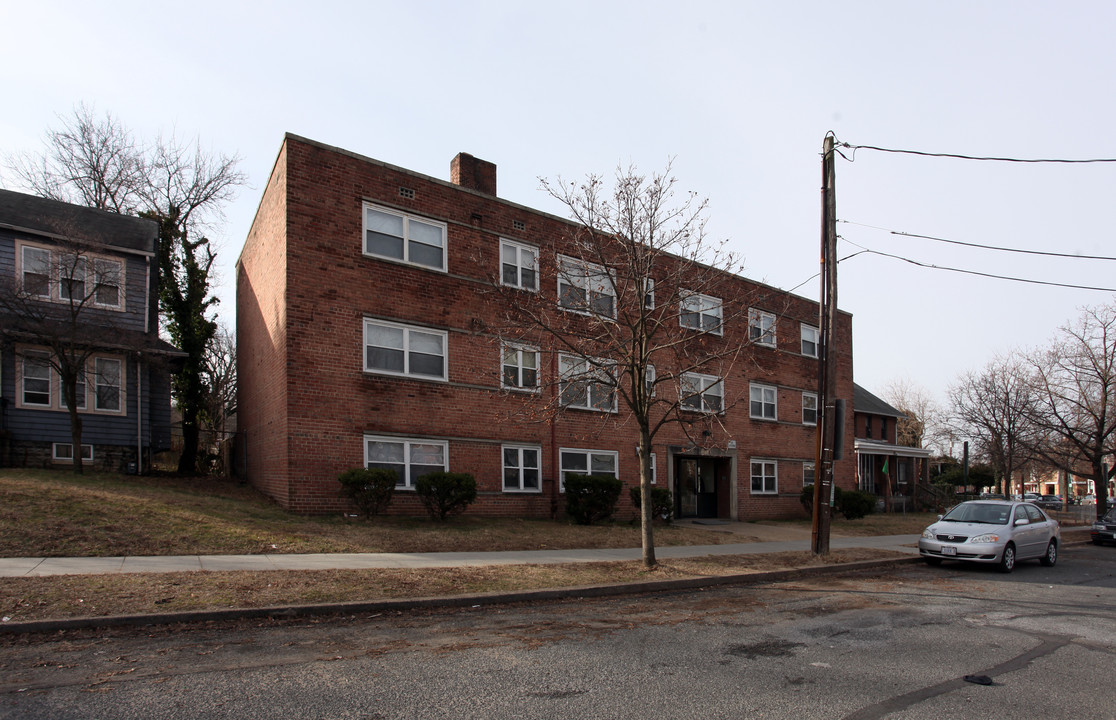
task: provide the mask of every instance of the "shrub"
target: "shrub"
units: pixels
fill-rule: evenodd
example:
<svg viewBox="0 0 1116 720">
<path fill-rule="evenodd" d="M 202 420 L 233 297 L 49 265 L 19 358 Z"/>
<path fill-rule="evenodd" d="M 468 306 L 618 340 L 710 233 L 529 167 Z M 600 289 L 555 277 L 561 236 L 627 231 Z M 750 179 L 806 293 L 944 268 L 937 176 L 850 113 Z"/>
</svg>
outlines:
<svg viewBox="0 0 1116 720">
<path fill-rule="evenodd" d="M 810 484 L 803 488 L 800 495 L 800 501 L 808 514 L 812 515 L 813 511 L 814 485 Z"/>
<path fill-rule="evenodd" d="M 571 473 L 565 476 L 566 513 L 580 525 L 589 525 L 596 521 L 609 518 L 614 512 L 622 490 L 622 481 L 610 475 L 586 475 Z"/>
<path fill-rule="evenodd" d="M 476 482 L 473 476 L 467 473 L 454 473 L 437 471 L 423 476 L 415 480 L 415 491 L 431 517 L 440 522 L 444 522 L 449 515 L 464 511 L 466 507 L 476 500 L 477 495 Z"/>
<path fill-rule="evenodd" d="M 652 517 L 664 520 L 669 523 L 673 517 L 673 501 L 671 492 L 665 488 L 656 488 L 651 488 L 652 513 Z M 630 488 L 630 497 L 633 505 L 638 512 L 642 507 L 641 496 L 641 489 L 638 485 Z"/>
<path fill-rule="evenodd" d="M 835 495 L 835 509 L 843 515 L 848 520 L 860 519 L 874 512 L 876 507 L 876 495 L 856 490 L 842 490 L 837 487 Z"/>
<path fill-rule="evenodd" d="M 341 485 L 341 495 L 354 503 L 359 511 L 366 519 L 370 519 L 390 504 L 397 481 L 396 472 L 383 468 L 354 468 L 344 472 L 338 478 Z"/>
</svg>

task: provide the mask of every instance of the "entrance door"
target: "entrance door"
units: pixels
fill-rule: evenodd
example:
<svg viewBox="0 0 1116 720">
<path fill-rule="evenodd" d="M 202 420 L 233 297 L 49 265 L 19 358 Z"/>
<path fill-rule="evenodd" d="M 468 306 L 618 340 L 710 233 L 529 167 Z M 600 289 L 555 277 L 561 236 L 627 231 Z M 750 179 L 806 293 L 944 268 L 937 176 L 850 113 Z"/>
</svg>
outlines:
<svg viewBox="0 0 1116 720">
<path fill-rule="evenodd" d="M 678 458 L 676 467 L 677 489 L 677 517 L 717 518 L 717 498 L 715 473 L 716 463 L 712 458 Z"/>
</svg>

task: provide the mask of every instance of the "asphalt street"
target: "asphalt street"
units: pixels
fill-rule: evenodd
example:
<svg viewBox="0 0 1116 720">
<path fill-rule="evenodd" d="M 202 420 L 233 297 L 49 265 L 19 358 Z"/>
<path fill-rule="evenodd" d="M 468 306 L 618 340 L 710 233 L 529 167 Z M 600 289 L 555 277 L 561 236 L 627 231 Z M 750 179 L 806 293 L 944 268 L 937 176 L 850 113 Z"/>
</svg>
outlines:
<svg viewBox="0 0 1116 720">
<path fill-rule="evenodd" d="M 0 638 L 0 718 L 304 718 L 308 719 L 467 718 L 985 718 L 1116 717 L 1108 680 L 1116 675 L 1116 547 L 1068 546 L 1054 569 L 1027 562 L 1005 577 L 983 567 L 905 565 L 883 571 L 749 586 L 524 605 L 502 605 L 327 619 L 197 624 L 159 628 L 72 631 Z M 965 676 L 987 676 L 990 686 L 965 681 Z"/>
</svg>

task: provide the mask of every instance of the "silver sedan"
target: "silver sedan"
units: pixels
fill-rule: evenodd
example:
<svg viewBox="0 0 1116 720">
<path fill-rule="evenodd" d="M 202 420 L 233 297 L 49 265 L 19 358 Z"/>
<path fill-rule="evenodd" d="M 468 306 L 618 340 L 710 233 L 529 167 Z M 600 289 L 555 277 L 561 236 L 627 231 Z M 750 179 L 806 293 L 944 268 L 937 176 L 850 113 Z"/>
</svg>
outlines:
<svg viewBox="0 0 1116 720">
<path fill-rule="evenodd" d="M 1010 573 L 1018 560 L 1037 558 L 1043 565 L 1053 566 L 1057 559 L 1060 536 L 1059 524 L 1030 502 L 979 500 L 965 502 L 953 507 L 935 523 L 925 529 L 919 542 L 920 554 L 929 565 L 939 565 L 944 559 L 995 564 L 1000 572 Z"/>
</svg>

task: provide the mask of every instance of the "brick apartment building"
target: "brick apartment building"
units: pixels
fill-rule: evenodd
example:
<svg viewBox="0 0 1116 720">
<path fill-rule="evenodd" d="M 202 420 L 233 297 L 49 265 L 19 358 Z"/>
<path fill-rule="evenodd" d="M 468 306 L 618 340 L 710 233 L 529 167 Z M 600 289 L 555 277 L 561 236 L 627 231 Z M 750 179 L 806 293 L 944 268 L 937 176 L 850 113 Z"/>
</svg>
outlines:
<svg viewBox="0 0 1116 720">
<path fill-rule="evenodd" d="M 560 305 L 579 289 L 561 285 L 554 269 L 568 260 L 570 221 L 497 198 L 495 165 L 464 154 L 454 157 L 448 182 L 289 134 L 284 139 L 237 265 L 237 312 L 240 451 L 248 480 L 291 510 L 310 514 L 347 510 L 339 494 L 338 474 L 351 467 L 378 466 L 395 468 L 401 478 L 390 513 L 422 514 L 412 484 L 422 473 L 442 469 L 475 475 L 479 496 L 469 513 L 521 517 L 548 517 L 563 512 L 561 478 L 569 472 L 613 473 L 627 486 L 638 485 L 638 432 L 623 408 L 591 388 L 571 401 L 551 382 L 569 362 L 555 347 L 508 344 L 489 328 L 515 291 Z M 681 380 L 705 384 L 688 426 L 668 425 L 655 437 L 652 449 L 656 484 L 672 490 L 680 516 L 750 519 L 801 516 L 800 492 L 812 480 L 816 438 L 817 303 L 725 273 L 725 294 L 754 300 L 745 315 L 726 318 L 711 343 L 751 338 L 724 377 L 693 375 Z M 852 399 L 851 316 L 838 314 L 838 397 Z M 695 306 L 675 309 L 682 324 L 720 314 L 720 298 L 702 297 Z M 848 456 L 834 467 L 838 486 L 856 488 L 855 461 Z M 550 398 L 564 401 L 563 412 L 540 419 L 522 410 Z M 844 435 L 853 438 L 853 418 L 849 416 Z M 620 512 L 631 510 L 624 492 Z"/>
</svg>

